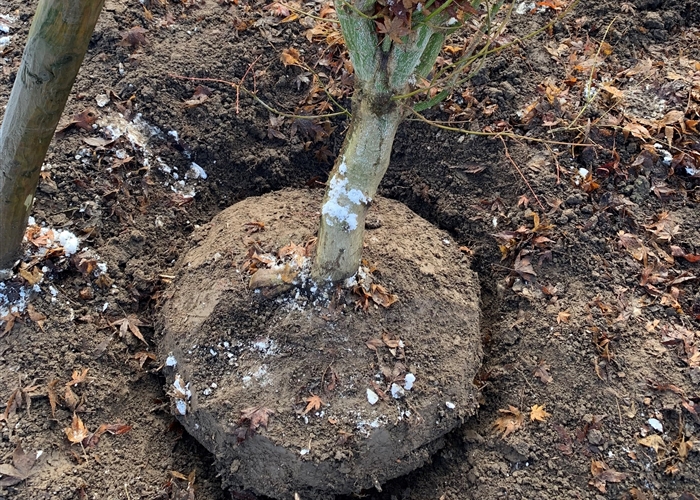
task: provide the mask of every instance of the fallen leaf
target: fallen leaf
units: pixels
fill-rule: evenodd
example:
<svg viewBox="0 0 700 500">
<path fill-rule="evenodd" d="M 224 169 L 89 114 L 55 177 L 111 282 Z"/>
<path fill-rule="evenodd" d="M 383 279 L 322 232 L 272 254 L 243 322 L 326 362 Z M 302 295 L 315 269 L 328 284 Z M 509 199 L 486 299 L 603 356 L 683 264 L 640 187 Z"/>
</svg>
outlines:
<svg viewBox="0 0 700 500">
<path fill-rule="evenodd" d="M 591 474 L 593 475 L 593 479 L 588 483 L 596 488 L 602 493 L 606 493 L 606 482 L 617 483 L 621 482 L 629 476 L 625 473 L 621 473 L 609 468 L 603 461 L 592 460 L 591 465 Z"/>
<path fill-rule="evenodd" d="M 18 272 L 25 280 L 31 286 L 33 286 L 41 281 L 43 277 L 43 273 L 41 271 L 38 266 L 34 266 L 31 271 L 27 268 L 23 262 Z"/>
<path fill-rule="evenodd" d="M 562 311 L 558 313 L 557 318 L 557 324 L 564 323 L 569 323 L 570 318 L 571 314 L 566 311 Z"/>
<path fill-rule="evenodd" d="M 72 375 L 72 379 L 66 385 L 66 387 L 75 386 L 81 383 L 88 381 L 87 375 L 90 368 L 84 368 L 77 370 L 73 370 Z"/>
<path fill-rule="evenodd" d="M 371 298 L 376 304 L 380 305 L 385 308 L 389 307 L 394 303 L 398 301 L 398 296 L 394 294 L 390 294 L 383 286 L 376 284 L 372 284 L 370 287 Z"/>
<path fill-rule="evenodd" d="M 385 17 L 383 22 L 375 21 L 378 33 L 386 35 L 395 43 L 399 45 L 403 43 L 401 38 L 410 34 L 411 32 L 407 23 L 406 18 L 399 17 L 389 18 Z M 394 4 L 399 4 L 399 2 L 394 2 Z"/>
<path fill-rule="evenodd" d="M 65 388 L 64 397 L 64 401 L 67 407 L 74 412 L 77 411 L 82 402 L 81 400 L 70 387 L 68 384 Z"/>
<path fill-rule="evenodd" d="M 671 248 L 672 256 L 679 257 L 683 258 L 689 262 L 694 263 L 700 262 L 700 254 L 687 254 L 682 248 L 678 246 L 673 245 L 669 248 Z"/>
<path fill-rule="evenodd" d="M 155 354 L 155 353 L 143 351 L 139 351 L 134 355 L 134 359 L 135 359 L 139 362 L 139 366 L 143 369 L 144 364 L 149 360 L 155 361 L 157 358 Z"/>
<path fill-rule="evenodd" d="M 553 379 L 549 373 L 550 368 L 543 359 L 539 363 L 536 369 L 535 368 L 534 376 L 540 379 L 543 383 L 547 384 L 552 383 Z"/>
<path fill-rule="evenodd" d="M 54 379 L 48 383 L 47 387 L 48 397 L 50 404 L 51 409 L 52 417 L 55 418 L 55 414 L 58 398 L 57 392 L 56 391 L 56 387 L 59 381 L 58 379 Z"/>
<path fill-rule="evenodd" d="M 659 450 L 661 450 L 663 455 L 665 451 L 665 444 L 662 437 L 656 434 L 653 434 L 638 440 L 638 443 L 644 446 L 651 448 L 656 452 L 657 456 L 659 455 Z"/>
<path fill-rule="evenodd" d="M 198 85 L 195 90 L 193 96 L 188 100 L 183 103 L 186 107 L 195 107 L 199 105 L 208 100 L 212 93 L 212 89 L 206 86 L 202 85 Z"/>
<path fill-rule="evenodd" d="M 37 311 L 32 304 L 27 305 L 27 310 L 30 320 L 36 323 L 43 332 L 43 328 L 45 321 L 47 318 L 45 315 Z"/>
<path fill-rule="evenodd" d="M 139 26 L 137 26 L 132 28 L 121 33 L 122 38 L 117 45 L 122 46 L 127 46 L 133 49 L 143 45 L 147 45 L 147 41 L 145 35 L 149 31 Z"/>
<path fill-rule="evenodd" d="M 492 425 L 496 432 L 502 434 L 502 439 L 513 433 L 522 427 L 524 420 L 524 414 L 517 408 L 509 404 L 509 410 L 500 409 L 497 411 L 501 414 Z"/>
<path fill-rule="evenodd" d="M 281 62 L 286 66 L 295 65 L 299 65 L 300 61 L 300 54 L 298 50 L 293 48 L 289 48 L 283 50 L 280 56 Z"/>
<path fill-rule="evenodd" d="M 323 403 L 320 397 L 312 394 L 312 395 L 304 400 L 308 403 L 305 409 L 302 413 L 302 415 L 305 415 L 311 411 L 316 411 L 320 409 Z"/>
<path fill-rule="evenodd" d="M 551 416 L 551 414 L 545 411 L 545 405 L 538 405 L 536 404 L 531 407 L 530 420 L 535 421 L 545 422 L 547 418 Z"/>
<path fill-rule="evenodd" d="M 134 315 L 128 315 L 124 318 L 110 323 L 110 326 L 119 326 L 120 337 L 124 338 L 129 332 L 130 332 L 140 340 L 147 345 L 148 345 L 139 328 L 139 326 L 149 326 L 142 322 Z"/>
<path fill-rule="evenodd" d="M 269 419 L 270 416 L 274 414 L 274 410 L 260 406 L 256 407 L 250 407 L 241 411 L 241 416 L 238 421 L 239 426 L 240 425 L 247 423 L 251 431 L 255 431 L 260 427 L 267 428 Z"/>
<path fill-rule="evenodd" d="M 651 140 L 652 137 L 649 131 L 643 125 L 636 123 L 627 123 L 623 128 L 623 132 L 625 136 L 629 135 L 631 133 L 633 137 L 644 140 Z"/>
<path fill-rule="evenodd" d="M 20 443 L 18 444 L 13 453 L 12 458 L 12 465 L 8 464 L 0 464 L 0 475 L 5 477 L 0 477 L 0 486 L 6 487 L 16 485 L 29 477 L 31 473 L 37 457 L 36 452 L 25 453 Z"/>
<path fill-rule="evenodd" d="M 531 263 L 531 255 L 526 255 L 521 251 L 516 258 L 514 265 L 515 272 L 519 274 L 521 278 L 529 282 L 534 281 L 536 274 L 533 267 Z"/>
<path fill-rule="evenodd" d="M 101 424 L 96 431 L 88 436 L 83 443 L 85 447 L 89 448 L 93 447 L 97 445 L 102 435 L 107 432 L 113 435 L 121 435 L 129 432 L 132 428 L 131 426 L 124 424 Z"/>
<path fill-rule="evenodd" d="M 89 434 L 84 424 L 80 418 L 74 413 L 72 422 L 71 427 L 64 428 L 64 431 L 69 441 L 74 444 L 82 442 Z"/>
</svg>

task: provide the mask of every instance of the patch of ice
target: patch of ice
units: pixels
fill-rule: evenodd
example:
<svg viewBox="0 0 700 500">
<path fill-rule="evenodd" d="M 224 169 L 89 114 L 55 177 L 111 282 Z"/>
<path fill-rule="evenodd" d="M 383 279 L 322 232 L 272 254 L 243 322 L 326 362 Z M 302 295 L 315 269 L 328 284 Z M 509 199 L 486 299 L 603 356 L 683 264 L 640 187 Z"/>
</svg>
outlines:
<svg viewBox="0 0 700 500">
<path fill-rule="evenodd" d="M 200 178 L 203 179 L 207 179 L 208 176 L 205 170 L 195 162 L 192 162 L 188 174 L 189 178 L 196 179 Z"/>
<path fill-rule="evenodd" d="M 56 231 L 60 245 L 64 248 L 64 252 L 66 256 L 70 256 L 78 252 L 79 246 L 79 241 L 77 237 L 72 232 L 65 230 Z"/>
<path fill-rule="evenodd" d="M 456 405 L 454 403 L 447 401 L 445 404 L 447 408 L 452 410 L 456 408 Z"/>
<path fill-rule="evenodd" d="M 404 378 L 404 389 L 409 391 L 411 390 L 416 379 L 415 375 L 412 373 L 407 373 Z"/>
<path fill-rule="evenodd" d="M 376 404 L 379 400 L 379 396 L 372 390 L 368 388 L 366 391 L 368 402 L 372 405 Z"/>
<path fill-rule="evenodd" d="M 516 8 L 516 13 L 520 15 L 523 15 L 533 10 L 536 6 L 535 2 L 526 0 L 526 1 L 521 2 Z"/>
<path fill-rule="evenodd" d="M 110 100 L 109 96 L 106 94 L 98 94 L 95 99 L 98 106 L 99 107 L 101 108 L 109 104 Z"/>
<path fill-rule="evenodd" d="M 398 399 L 402 398 L 405 394 L 404 389 L 396 383 L 392 383 L 391 388 L 390 387 L 391 394 L 394 399 Z"/>
<path fill-rule="evenodd" d="M 11 40 L 11 36 L 2 36 L 4 37 L 0 37 L 0 49 L 5 47 L 10 44 Z"/>
<path fill-rule="evenodd" d="M 166 366 L 171 367 L 175 367 L 177 364 L 177 360 L 174 355 L 170 354 L 169 355 L 166 359 Z"/>
<path fill-rule="evenodd" d="M 179 414 L 183 416 L 186 415 L 187 411 L 187 406 L 185 401 L 181 399 L 177 399 L 179 400 L 176 400 L 176 409 L 178 413 Z"/>
<path fill-rule="evenodd" d="M 300 451 L 300 455 L 304 456 L 305 455 L 309 454 L 310 452 L 310 450 L 308 449 L 301 449 Z"/>
<path fill-rule="evenodd" d="M 647 422 L 652 428 L 658 432 L 663 433 L 663 425 L 658 419 L 654 418 L 649 418 Z"/>
</svg>

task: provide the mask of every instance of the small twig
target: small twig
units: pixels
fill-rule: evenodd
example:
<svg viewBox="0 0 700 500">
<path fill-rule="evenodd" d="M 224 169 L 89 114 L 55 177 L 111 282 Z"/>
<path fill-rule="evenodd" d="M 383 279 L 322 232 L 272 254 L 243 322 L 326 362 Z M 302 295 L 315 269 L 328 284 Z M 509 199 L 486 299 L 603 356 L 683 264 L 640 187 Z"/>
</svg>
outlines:
<svg viewBox="0 0 700 500">
<path fill-rule="evenodd" d="M 560 169 L 561 171 L 560 165 L 558 161 L 557 155 L 553 152 L 549 145 L 545 143 L 545 146 L 553 158 L 555 163 L 557 176 L 557 180 L 556 184 L 559 185 L 561 181 L 560 178 Z"/>
<path fill-rule="evenodd" d="M 502 136 L 499 137 L 503 144 L 505 149 L 504 150 L 506 156 L 517 171 L 533 195 L 538 204 L 545 213 L 546 209 L 542 203 L 527 179 L 526 178 L 509 153 L 506 143 Z"/>
<path fill-rule="evenodd" d="M 518 371 L 522 376 L 526 383 L 535 394 L 536 392 L 536 390 L 535 389 L 529 381 L 525 374 L 522 370 L 517 367 L 514 367 L 516 371 Z"/>
<path fill-rule="evenodd" d="M 128 484 L 124 483 L 124 489 L 126 494 L 127 500 L 131 500 L 130 497 L 127 487 L 127 485 Z"/>
<path fill-rule="evenodd" d="M 240 84 L 236 86 L 236 114 L 239 114 L 240 111 L 239 106 L 239 99 L 240 89 L 244 82 L 246 77 L 250 71 L 257 61 L 261 58 L 262 54 L 261 54 L 249 65 L 241 79 Z M 254 88 L 253 93 L 256 89 L 255 78 L 254 80 Z"/>
</svg>

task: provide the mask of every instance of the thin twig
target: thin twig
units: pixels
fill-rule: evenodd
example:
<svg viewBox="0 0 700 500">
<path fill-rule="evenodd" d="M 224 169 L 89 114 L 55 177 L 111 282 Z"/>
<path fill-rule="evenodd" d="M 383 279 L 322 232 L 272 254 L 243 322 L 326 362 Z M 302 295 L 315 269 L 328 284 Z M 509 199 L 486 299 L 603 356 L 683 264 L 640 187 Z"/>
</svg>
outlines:
<svg viewBox="0 0 700 500">
<path fill-rule="evenodd" d="M 517 171 L 535 198 L 535 199 L 544 212 L 547 212 L 544 206 L 539 199 L 539 198 L 532 187 L 529 182 L 526 178 L 509 153 L 506 143 L 502 136 L 499 136 L 499 138 L 502 142 L 504 146 L 504 151 L 506 156 Z"/>
<path fill-rule="evenodd" d="M 241 79 L 240 84 L 236 86 L 236 114 L 239 114 L 240 110 L 239 107 L 239 99 L 240 89 L 246 78 L 248 74 L 251 69 L 255 64 L 261 58 L 262 54 L 261 54 L 249 65 Z M 256 88 L 255 81 L 254 82 L 254 93 Z"/>
</svg>

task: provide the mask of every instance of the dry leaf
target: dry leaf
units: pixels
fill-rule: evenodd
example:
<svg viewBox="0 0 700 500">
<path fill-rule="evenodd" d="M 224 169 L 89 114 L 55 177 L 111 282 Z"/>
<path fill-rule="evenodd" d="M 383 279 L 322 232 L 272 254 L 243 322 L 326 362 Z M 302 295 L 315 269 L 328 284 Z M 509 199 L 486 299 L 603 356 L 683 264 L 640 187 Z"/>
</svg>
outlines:
<svg viewBox="0 0 700 500">
<path fill-rule="evenodd" d="M 547 384 L 552 383 L 553 379 L 549 373 L 550 368 L 543 359 L 539 363 L 536 369 L 535 368 L 534 376 L 540 379 L 543 383 Z"/>
<path fill-rule="evenodd" d="M 124 338 L 129 332 L 130 332 L 140 340 L 147 345 L 148 344 L 140 331 L 139 326 L 149 326 L 142 322 L 134 315 L 129 315 L 124 318 L 111 323 L 110 322 L 110 326 L 119 326 L 120 337 Z"/>
<path fill-rule="evenodd" d="M 311 411 L 316 411 L 320 409 L 323 403 L 320 397 L 312 394 L 312 395 L 304 400 L 308 403 L 305 409 L 302 413 L 302 415 L 305 415 Z"/>
<path fill-rule="evenodd" d="M 144 364 L 149 360 L 155 361 L 157 358 L 155 354 L 155 353 L 143 351 L 139 351 L 134 355 L 134 359 L 135 359 L 139 362 L 139 366 L 143 369 Z"/>
<path fill-rule="evenodd" d="M 237 424 L 241 425 L 247 423 L 249 427 L 252 431 L 256 431 L 260 427 L 267 428 L 269 417 L 274 414 L 274 411 L 268 408 L 259 406 L 257 407 L 250 407 L 241 411 L 241 416 Z"/>
<path fill-rule="evenodd" d="M 596 488 L 602 493 L 606 493 L 606 482 L 618 483 L 621 482 L 627 478 L 628 474 L 618 472 L 612 469 L 609 469 L 607 465 L 602 461 L 592 460 L 591 467 L 591 472 L 593 479 L 588 483 Z"/>
<path fill-rule="evenodd" d="M 558 324 L 563 323 L 569 323 L 570 318 L 571 314 L 566 311 L 562 311 L 558 313 L 557 318 L 557 322 Z"/>
<path fill-rule="evenodd" d="M 74 413 L 72 422 L 71 427 L 65 428 L 64 430 L 69 441 L 74 444 L 82 442 L 88 435 L 87 429 L 81 419 Z"/>
<path fill-rule="evenodd" d="M 117 45 L 122 46 L 127 46 L 133 49 L 143 45 L 147 45 L 147 41 L 145 35 L 149 31 L 144 28 L 137 26 L 132 28 L 121 33 L 122 38 Z"/>
<path fill-rule="evenodd" d="M 529 282 L 535 281 L 536 273 L 531 263 L 531 255 L 525 255 L 523 251 L 521 251 L 516 258 L 514 265 L 515 272 L 519 274 L 521 278 Z"/>
<path fill-rule="evenodd" d="M 284 49 L 281 54 L 280 58 L 284 66 L 299 65 L 300 61 L 300 54 L 298 50 L 293 48 Z"/>
<path fill-rule="evenodd" d="M 67 385 L 65 389 L 64 397 L 64 401 L 67 407 L 71 410 L 75 412 L 81 404 L 81 401 L 72 389 Z"/>
<path fill-rule="evenodd" d="M 545 422 L 547 418 L 551 416 L 551 414 L 545 411 L 545 405 L 538 405 L 536 404 L 531 407 L 530 420 L 535 421 Z"/>
<path fill-rule="evenodd" d="M 394 303 L 398 301 L 398 296 L 394 294 L 390 294 L 383 286 L 376 284 L 372 284 L 370 288 L 371 292 L 371 297 L 374 302 L 379 305 L 385 308 L 390 307 Z"/>
<path fill-rule="evenodd" d="M 0 478 L 0 487 L 4 487 L 16 485 L 29 477 L 33 467 L 37 458 L 37 454 L 33 452 L 26 454 L 19 443 L 12 454 L 12 465 L 8 464 L 0 464 L 0 475 L 5 476 Z"/>
<path fill-rule="evenodd" d="M 84 368 L 77 370 L 73 370 L 72 375 L 72 379 L 66 385 L 65 387 L 76 386 L 81 383 L 88 381 L 87 374 L 90 368 Z"/>
<path fill-rule="evenodd" d="M 52 415 L 55 419 L 55 414 L 58 398 L 57 392 L 56 391 L 56 387 L 59 381 L 58 379 L 54 379 L 48 383 L 47 387 L 48 397 L 50 404 Z"/>
<path fill-rule="evenodd" d="M 498 411 L 501 415 L 492 425 L 496 432 L 502 434 L 503 439 L 522 427 L 524 420 L 524 414 L 517 408 L 509 404 L 509 410 L 499 409 Z"/>
<path fill-rule="evenodd" d="M 656 434 L 653 434 L 638 440 L 638 443 L 644 446 L 654 449 L 654 450 L 658 456 L 660 449 L 662 455 L 665 451 L 665 444 L 662 437 Z"/>
</svg>

